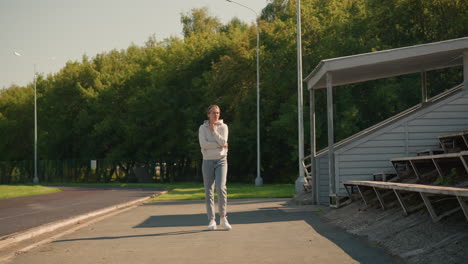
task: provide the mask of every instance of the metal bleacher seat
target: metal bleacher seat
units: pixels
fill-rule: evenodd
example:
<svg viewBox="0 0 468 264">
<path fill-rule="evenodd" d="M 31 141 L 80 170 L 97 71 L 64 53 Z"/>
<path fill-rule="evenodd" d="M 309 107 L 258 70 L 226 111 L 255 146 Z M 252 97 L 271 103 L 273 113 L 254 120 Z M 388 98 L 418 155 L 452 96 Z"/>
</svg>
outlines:
<svg viewBox="0 0 468 264">
<path fill-rule="evenodd" d="M 468 130 L 463 131 L 455 133 L 439 136 L 439 142 L 445 153 L 450 153 L 464 151 L 468 150 Z"/>
<path fill-rule="evenodd" d="M 342 182 L 351 200 L 355 186 L 366 207 L 374 200 L 378 201 L 383 210 L 387 207 L 383 198 L 393 193 L 401 206 L 405 215 L 410 211 L 402 194 L 412 193 L 419 194 L 423 202 L 423 207 L 425 206 L 434 222 L 438 221 L 443 217 L 447 216 L 461 209 L 468 221 L 468 129 L 462 132 L 444 135 L 438 137 L 440 143 L 441 149 L 428 149 L 419 151 L 416 156 L 394 158 L 390 160 L 394 168 L 396 173 L 380 172 L 373 175 L 374 181 L 348 181 Z M 430 200 L 438 196 L 451 196 L 456 198 L 459 206 L 455 208 L 442 207 L 438 206 L 437 211 Z M 458 185 L 450 186 L 445 186 L 447 183 L 440 182 L 440 180 L 458 176 Z M 431 183 L 430 178 L 438 177 L 439 183 Z M 419 184 L 427 182 L 431 184 Z M 373 200 L 369 199 L 372 194 Z"/>
</svg>

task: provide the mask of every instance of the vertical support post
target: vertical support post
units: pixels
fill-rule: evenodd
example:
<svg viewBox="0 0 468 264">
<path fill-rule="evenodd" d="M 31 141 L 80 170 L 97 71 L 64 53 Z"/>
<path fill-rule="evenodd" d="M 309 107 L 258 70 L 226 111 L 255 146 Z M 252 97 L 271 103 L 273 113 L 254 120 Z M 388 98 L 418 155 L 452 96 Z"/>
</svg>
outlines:
<svg viewBox="0 0 468 264">
<path fill-rule="evenodd" d="M 421 89 L 422 93 L 421 102 L 423 104 L 427 103 L 428 99 L 427 92 L 427 77 L 426 72 L 424 69 L 421 73 Z"/>
<path fill-rule="evenodd" d="M 468 50 L 464 50 L 463 53 L 463 69 L 464 87 L 463 89 L 467 90 L 468 88 Z"/>
<path fill-rule="evenodd" d="M 317 201 L 316 199 L 317 205 L 319 205 L 321 204 L 320 199 L 320 176 L 321 178 L 320 171 L 320 163 L 318 159 L 315 159 L 315 165 L 316 167 L 314 168 L 315 176 L 315 181 L 317 186 L 316 190 L 317 194 L 316 192 Z"/>
<path fill-rule="evenodd" d="M 335 167 L 334 143 L 334 131 L 333 108 L 333 94 L 332 77 L 332 73 L 328 72 L 326 74 L 327 98 L 327 111 L 328 133 L 328 146 L 329 168 L 329 188 L 330 192 L 329 195 L 332 195 L 336 194 Z"/>
<path fill-rule="evenodd" d="M 315 122 L 315 92 L 314 88 L 309 90 L 310 102 L 310 133 L 311 139 L 310 137 L 311 154 L 310 152 L 311 158 L 311 178 L 312 176 L 311 182 L 313 185 L 311 189 L 312 191 L 311 196 L 312 194 L 312 204 L 316 204 L 318 200 L 317 193 L 318 193 L 318 189 L 317 178 L 315 174 L 316 162 L 316 145 Z"/>
</svg>

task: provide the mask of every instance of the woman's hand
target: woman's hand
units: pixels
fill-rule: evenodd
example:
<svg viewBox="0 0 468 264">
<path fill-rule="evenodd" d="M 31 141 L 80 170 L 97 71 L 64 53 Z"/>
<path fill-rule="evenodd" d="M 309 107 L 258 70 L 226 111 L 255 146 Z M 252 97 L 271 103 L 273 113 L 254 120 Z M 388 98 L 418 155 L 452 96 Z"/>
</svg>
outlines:
<svg viewBox="0 0 468 264">
<path fill-rule="evenodd" d="M 217 147 L 219 148 L 228 148 L 228 144 L 227 143 L 222 146 Z"/>
<path fill-rule="evenodd" d="M 214 132 L 216 128 L 216 124 L 211 122 L 210 123 L 209 125 L 210 131 Z"/>
</svg>

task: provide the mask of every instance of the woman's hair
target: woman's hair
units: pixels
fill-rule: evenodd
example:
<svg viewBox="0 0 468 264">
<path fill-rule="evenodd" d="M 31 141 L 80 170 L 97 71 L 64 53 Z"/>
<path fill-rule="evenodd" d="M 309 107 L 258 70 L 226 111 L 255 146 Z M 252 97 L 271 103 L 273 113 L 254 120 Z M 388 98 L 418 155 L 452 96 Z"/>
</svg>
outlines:
<svg viewBox="0 0 468 264">
<path fill-rule="evenodd" d="M 220 107 L 217 105 L 210 105 L 207 109 L 207 114 L 209 114 L 213 109 L 214 108 L 218 108 L 220 111 Z"/>
</svg>

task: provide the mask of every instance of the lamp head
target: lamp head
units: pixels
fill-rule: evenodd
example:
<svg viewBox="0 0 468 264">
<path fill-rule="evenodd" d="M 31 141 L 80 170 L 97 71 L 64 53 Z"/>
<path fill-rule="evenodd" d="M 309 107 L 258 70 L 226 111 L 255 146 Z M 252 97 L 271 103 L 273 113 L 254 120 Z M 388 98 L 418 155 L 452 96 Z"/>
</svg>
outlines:
<svg viewBox="0 0 468 264">
<path fill-rule="evenodd" d="M 23 55 L 18 52 L 14 51 L 14 55 L 19 56 L 19 57 Z"/>
</svg>

